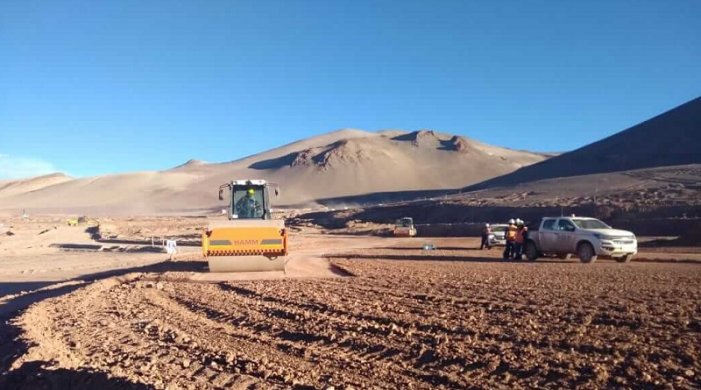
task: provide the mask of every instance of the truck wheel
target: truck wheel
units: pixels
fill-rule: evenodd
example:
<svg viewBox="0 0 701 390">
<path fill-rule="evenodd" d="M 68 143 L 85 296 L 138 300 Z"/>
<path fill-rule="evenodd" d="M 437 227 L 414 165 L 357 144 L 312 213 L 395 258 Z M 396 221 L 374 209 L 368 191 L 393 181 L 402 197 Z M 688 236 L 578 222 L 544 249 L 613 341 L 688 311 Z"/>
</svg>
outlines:
<svg viewBox="0 0 701 390">
<path fill-rule="evenodd" d="M 533 242 L 529 241 L 530 242 L 527 242 L 525 247 L 525 251 L 524 251 L 526 256 L 529 261 L 533 261 L 537 260 L 539 254 L 536 246 Z"/>
<path fill-rule="evenodd" d="M 616 261 L 620 263 L 627 263 L 631 261 L 633 257 L 633 255 L 631 254 L 615 258 Z"/>
<path fill-rule="evenodd" d="M 582 263 L 592 263 L 597 260 L 597 256 L 591 244 L 586 242 L 579 245 L 577 249 L 577 253 L 579 258 Z"/>
<path fill-rule="evenodd" d="M 569 260 L 571 258 L 571 254 L 567 253 L 558 253 L 557 256 L 558 259 L 565 260 Z"/>
</svg>

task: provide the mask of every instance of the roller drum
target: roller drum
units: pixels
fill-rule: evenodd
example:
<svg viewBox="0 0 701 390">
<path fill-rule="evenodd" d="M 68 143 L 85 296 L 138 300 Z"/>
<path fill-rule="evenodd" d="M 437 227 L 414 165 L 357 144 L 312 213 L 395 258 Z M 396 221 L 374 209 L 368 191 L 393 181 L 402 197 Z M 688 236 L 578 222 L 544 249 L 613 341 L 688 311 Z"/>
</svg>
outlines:
<svg viewBox="0 0 701 390">
<path fill-rule="evenodd" d="M 285 271 L 285 257 L 281 256 L 274 258 L 270 258 L 259 255 L 254 255 L 250 256 L 211 256 L 207 258 L 210 272 L 253 272 L 276 271 Z"/>
</svg>

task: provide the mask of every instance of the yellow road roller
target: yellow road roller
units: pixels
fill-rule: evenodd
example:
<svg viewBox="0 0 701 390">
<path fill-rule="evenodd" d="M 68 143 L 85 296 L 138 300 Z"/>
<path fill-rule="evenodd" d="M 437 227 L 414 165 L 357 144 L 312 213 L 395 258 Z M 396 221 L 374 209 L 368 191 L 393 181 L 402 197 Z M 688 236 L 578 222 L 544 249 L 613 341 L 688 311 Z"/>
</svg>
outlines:
<svg viewBox="0 0 701 390">
<path fill-rule="evenodd" d="M 219 199 L 224 201 L 224 193 L 228 192 L 229 202 L 226 221 L 212 221 L 203 233 L 202 240 L 202 251 L 208 262 L 210 272 L 240 272 L 285 271 L 285 257 L 288 252 L 288 239 L 284 221 L 272 218 L 270 203 L 270 188 L 276 197 L 279 193 L 278 187 L 263 180 L 234 180 L 219 187 Z"/>
</svg>

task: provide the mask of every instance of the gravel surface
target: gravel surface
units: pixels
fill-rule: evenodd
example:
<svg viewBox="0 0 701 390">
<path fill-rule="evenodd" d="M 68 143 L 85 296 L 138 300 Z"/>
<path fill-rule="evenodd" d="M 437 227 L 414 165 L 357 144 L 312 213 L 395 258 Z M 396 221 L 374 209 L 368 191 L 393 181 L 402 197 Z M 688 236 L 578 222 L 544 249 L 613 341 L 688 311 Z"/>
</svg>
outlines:
<svg viewBox="0 0 701 390">
<path fill-rule="evenodd" d="M 0 380 L 0 387 L 37 388 L 83 387 L 130 388 L 426 388 L 621 387 L 698 388 L 701 373 L 701 268 L 698 264 L 601 262 L 589 265 L 570 262 L 505 263 L 495 258 L 461 258 L 464 248 L 429 251 L 407 248 L 380 248 L 354 251 L 333 257 L 331 262 L 354 275 L 346 278 L 237 281 L 198 283 L 172 272 L 166 280 L 155 274 L 136 274 L 100 281 L 66 295 L 37 303 L 15 320 L 29 349 Z"/>
</svg>

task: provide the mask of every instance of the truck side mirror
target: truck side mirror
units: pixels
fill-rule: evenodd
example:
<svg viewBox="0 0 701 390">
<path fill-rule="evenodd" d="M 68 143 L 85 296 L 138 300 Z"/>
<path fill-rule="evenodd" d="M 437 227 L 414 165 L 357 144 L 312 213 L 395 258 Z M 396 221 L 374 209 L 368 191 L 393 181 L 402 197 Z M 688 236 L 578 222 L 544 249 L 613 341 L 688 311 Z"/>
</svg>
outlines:
<svg viewBox="0 0 701 390">
<path fill-rule="evenodd" d="M 279 196 L 279 189 L 276 187 L 274 191 L 275 195 L 275 196 Z"/>
<path fill-rule="evenodd" d="M 223 189 L 221 188 L 220 187 L 218 197 L 220 201 L 223 200 Z"/>
</svg>

